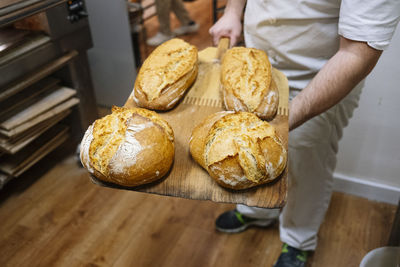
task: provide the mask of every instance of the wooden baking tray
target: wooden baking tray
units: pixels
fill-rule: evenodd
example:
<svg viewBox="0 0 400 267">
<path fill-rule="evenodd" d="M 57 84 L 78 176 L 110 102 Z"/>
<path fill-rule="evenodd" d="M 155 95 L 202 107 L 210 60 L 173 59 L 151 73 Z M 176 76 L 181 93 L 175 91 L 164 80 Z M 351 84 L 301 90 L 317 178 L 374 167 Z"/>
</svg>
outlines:
<svg viewBox="0 0 400 267">
<path fill-rule="evenodd" d="M 210 47 L 199 52 L 199 71 L 197 79 L 183 100 L 171 111 L 159 113 L 173 127 L 175 138 L 175 159 L 172 169 L 169 174 L 160 181 L 152 184 L 130 188 L 104 183 L 93 177 L 92 182 L 104 186 L 169 196 L 200 200 L 210 200 L 215 202 L 234 203 L 240 203 L 252 206 L 271 208 L 279 208 L 285 204 L 287 192 L 287 167 L 281 176 L 273 182 L 250 189 L 237 191 L 226 189 L 218 185 L 191 157 L 189 150 L 189 141 L 193 128 L 210 114 L 224 110 L 220 95 L 220 57 L 226 49 L 222 44 L 218 48 Z M 276 127 L 278 133 L 286 148 L 288 139 L 288 83 L 286 78 L 280 71 L 273 69 L 273 76 L 278 85 L 280 94 L 278 114 L 271 123 Z M 124 107 L 135 107 L 132 94 L 126 103 Z"/>
</svg>

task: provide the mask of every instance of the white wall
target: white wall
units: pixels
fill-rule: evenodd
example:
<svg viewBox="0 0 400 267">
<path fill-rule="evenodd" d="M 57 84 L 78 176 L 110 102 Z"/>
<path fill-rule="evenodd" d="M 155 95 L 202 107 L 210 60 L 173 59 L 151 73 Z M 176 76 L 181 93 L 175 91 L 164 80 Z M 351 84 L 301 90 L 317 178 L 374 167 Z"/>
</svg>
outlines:
<svg viewBox="0 0 400 267">
<path fill-rule="evenodd" d="M 132 45 L 128 15 L 125 0 L 86 0 L 86 5 L 89 16 L 88 16 L 93 42 L 93 48 L 88 51 L 89 62 L 95 89 L 96 99 L 99 104 L 106 106 L 116 105 L 121 106 L 125 103 L 132 90 L 136 75 L 135 64 Z"/>
<path fill-rule="evenodd" d="M 400 196 L 400 27 L 398 27 L 390 46 L 382 55 L 377 65 L 367 79 L 365 87 L 360 100 L 359 106 L 350 122 L 349 126 L 345 129 L 343 138 L 340 143 L 336 176 L 342 179 L 348 179 L 362 183 L 387 188 L 396 193 L 390 197 L 394 200 L 388 202 L 396 202 Z M 384 196 L 377 195 L 376 200 L 384 200 Z M 379 191 L 382 195 L 384 191 Z"/>
</svg>

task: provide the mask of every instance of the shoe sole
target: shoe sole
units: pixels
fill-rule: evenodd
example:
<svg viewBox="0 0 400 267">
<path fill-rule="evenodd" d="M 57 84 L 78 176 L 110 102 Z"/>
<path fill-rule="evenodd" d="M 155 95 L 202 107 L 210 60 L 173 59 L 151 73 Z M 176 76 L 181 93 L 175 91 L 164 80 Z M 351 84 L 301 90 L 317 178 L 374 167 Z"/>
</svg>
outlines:
<svg viewBox="0 0 400 267">
<path fill-rule="evenodd" d="M 179 36 L 195 33 L 199 31 L 197 30 L 192 30 L 194 31 L 189 31 L 182 33 L 175 33 L 174 31 L 175 36 Z"/>
<path fill-rule="evenodd" d="M 198 32 L 199 28 L 198 26 L 197 28 L 193 29 L 191 29 L 183 33 L 175 32 L 175 31 L 172 33 L 176 35 L 174 36 L 180 36 L 184 35 Z"/>
<path fill-rule="evenodd" d="M 170 37 L 169 35 L 169 38 L 165 40 L 163 40 L 160 42 L 156 42 L 150 39 L 154 38 L 152 37 L 147 40 L 146 41 L 146 45 L 151 46 L 158 46 L 165 42 L 174 38 L 175 37 L 177 36 L 173 33 L 172 33 Z"/>
<path fill-rule="evenodd" d="M 269 220 L 271 221 L 263 222 L 252 222 L 245 224 L 238 228 L 232 229 L 227 229 L 221 228 L 217 226 L 216 227 L 217 230 L 224 233 L 238 233 L 242 232 L 248 228 L 252 226 L 261 227 L 267 227 L 273 224 L 275 220 Z"/>
</svg>

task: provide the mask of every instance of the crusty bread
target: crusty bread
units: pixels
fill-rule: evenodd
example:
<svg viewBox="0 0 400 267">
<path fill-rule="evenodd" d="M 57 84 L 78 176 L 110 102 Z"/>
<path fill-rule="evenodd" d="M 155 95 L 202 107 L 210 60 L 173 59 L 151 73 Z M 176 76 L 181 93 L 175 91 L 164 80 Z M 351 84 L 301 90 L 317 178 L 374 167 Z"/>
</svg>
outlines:
<svg viewBox="0 0 400 267">
<path fill-rule="evenodd" d="M 174 157 L 174 136 L 173 131 L 166 121 L 155 112 L 140 108 L 125 108 L 113 107 L 111 114 L 95 121 L 87 130 L 81 143 L 81 151 L 80 156 L 83 166 L 93 175 L 100 180 L 126 186 L 135 186 L 152 182 L 163 177 L 170 170 Z"/>
<path fill-rule="evenodd" d="M 286 165 L 287 157 L 287 152 L 276 133 L 275 128 L 267 122 L 260 119 L 253 113 L 243 112 L 222 111 L 209 116 L 193 130 L 190 142 L 190 152 L 194 160 L 207 170 L 211 177 L 221 186 L 233 189 L 245 189 L 269 182 L 277 178 L 283 171 Z"/>
<path fill-rule="evenodd" d="M 134 100 L 138 106 L 150 109 L 159 110 L 168 110 L 174 107 L 184 95 L 188 88 L 192 85 L 196 78 L 198 70 L 197 58 L 197 48 L 180 39 L 174 38 L 157 47 L 144 62 L 137 76 L 134 87 Z"/>
<path fill-rule="evenodd" d="M 225 108 L 229 110 L 250 112 L 256 114 L 259 118 L 267 120 L 272 120 L 276 114 L 278 108 L 279 96 L 279 91 L 272 77 L 271 66 L 267 54 L 263 51 L 255 48 L 235 47 L 228 50 L 224 55 L 222 60 L 221 81 L 222 96 L 224 101 Z"/>
</svg>

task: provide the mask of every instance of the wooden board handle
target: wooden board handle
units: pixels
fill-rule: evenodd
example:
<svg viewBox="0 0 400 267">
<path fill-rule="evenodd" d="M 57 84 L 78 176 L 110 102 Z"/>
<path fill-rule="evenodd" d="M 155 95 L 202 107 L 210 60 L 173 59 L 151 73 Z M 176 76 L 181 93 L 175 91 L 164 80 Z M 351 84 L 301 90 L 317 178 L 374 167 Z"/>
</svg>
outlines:
<svg viewBox="0 0 400 267">
<path fill-rule="evenodd" d="M 217 49 L 218 49 L 217 54 L 216 60 L 217 59 L 221 59 L 223 55 L 229 47 L 230 43 L 230 38 L 224 37 L 222 38 L 220 38 Z"/>
</svg>

